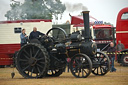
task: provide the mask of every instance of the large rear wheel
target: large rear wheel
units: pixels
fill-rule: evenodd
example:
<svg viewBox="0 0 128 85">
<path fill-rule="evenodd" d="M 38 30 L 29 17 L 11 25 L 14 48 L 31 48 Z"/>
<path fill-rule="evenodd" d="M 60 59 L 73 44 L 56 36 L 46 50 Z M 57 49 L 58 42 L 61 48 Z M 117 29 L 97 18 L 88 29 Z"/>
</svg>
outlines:
<svg viewBox="0 0 128 85">
<path fill-rule="evenodd" d="M 25 45 L 20 49 L 20 51 L 18 53 L 16 60 L 16 67 L 20 74 L 25 78 L 39 78 L 45 76 L 46 73 L 48 69 L 49 65 L 49 57 L 47 52 L 45 48 L 39 44 L 30 43 Z"/>
</svg>

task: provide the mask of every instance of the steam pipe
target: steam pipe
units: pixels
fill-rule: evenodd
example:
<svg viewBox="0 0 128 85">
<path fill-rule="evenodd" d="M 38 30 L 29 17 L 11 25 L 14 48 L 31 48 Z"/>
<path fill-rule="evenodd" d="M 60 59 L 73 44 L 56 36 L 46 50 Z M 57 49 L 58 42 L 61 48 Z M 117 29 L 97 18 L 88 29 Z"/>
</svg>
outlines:
<svg viewBox="0 0 128 85">
<path fill-rule="evenodd" d="M 84 11 L 82 12 L 83 14 L 84 25 L 84 29 L 85 33 L 84 31 L 85 34 L 84 35 L 85 41 L 89 41 L 91 38 L 90 26 L 88 25 L 90 25 L 89 22 L 89 11 Z"/>
</svg>

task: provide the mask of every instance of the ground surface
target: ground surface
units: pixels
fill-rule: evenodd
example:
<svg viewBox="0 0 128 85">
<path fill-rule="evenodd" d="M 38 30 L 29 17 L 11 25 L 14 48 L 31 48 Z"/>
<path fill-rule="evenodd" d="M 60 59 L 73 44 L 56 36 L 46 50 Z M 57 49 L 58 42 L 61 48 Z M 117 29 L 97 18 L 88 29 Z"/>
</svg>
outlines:
<svg viewBox="0 0 128 85">
<path fill-rule="evenodd" d="M 15 70 L 16 75 L 15 75 L 14 79 L 11 79 L 11 76 L 12 68 L 0 68 L 0 85 L 128 85 L 128 67 L 123 67 L 116 63 L 117 72 L 108 73 L 104 76 L 96 76 L 92 74 L 87 78 L 76 78 L 70 73 L 66 73 L 68 72 L 63 73 L 60 77 L 50 77 L 39 79 L 25 79 L 18 73 L 16 69 Z"/>
</svg>

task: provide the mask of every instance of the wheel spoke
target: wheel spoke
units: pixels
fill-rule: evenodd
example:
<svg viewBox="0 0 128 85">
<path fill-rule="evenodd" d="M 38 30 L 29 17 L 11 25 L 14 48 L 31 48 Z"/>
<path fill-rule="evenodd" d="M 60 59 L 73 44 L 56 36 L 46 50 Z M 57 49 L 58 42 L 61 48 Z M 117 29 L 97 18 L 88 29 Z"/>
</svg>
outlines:
<svg viewBox="0 0 128 85">
<path fill-rule="evenodd" d="M 34 56 L 34 58 L 37 56 L 40 50 L 39 48 L 38 50 Z"/>
<path fill-rule="evenodd" d="M 78 76 L 80 76 L 80 70 L 78 70 Z"/>
<path fill-rule="evenodd" d="M 24 71 L 30 67 L 29 65 L 22 70 L 23 71 Z"/>
<path fill-rule="evenodd" d="M 84 64 L 82 65 L 86 67 L 90 65 L 86 63 L 87 64 Z"/>
<path fill-rule="evenodd" d="M 82 77 L 84 77 L 84 70 L 82 68 Z"/>
<path fill-rule="evenodd" d="M 44 60 L 44 57 L 37 59 L 39 61 L 40 60 Z"/>
<path fill-rule="evenodd" d="M 98 66 L 97 68 L 97 75 L 98 73 Z"/>
<path fill-rule="evenodd" d="M 28 59 L 30 58 L 26 55 L 24 54 L 23 54 L 27 60 Z"/>
<path fill-rule="evenodd" d="M 97 68 L 94 68 L 94 72 L 96 69 Z"/>
<path fill-rule="evenodd" d="M 24 49 L 23 51 L 29 56 L 30 56 L 28 52 Z"/>
<path fill-rule="evenodd" d="M 30 63 L 26 62 L 24 63 L 22 64 L 24 65 L 28 65 Z"/>
<path fill-rule="evenodd" d="M 32 46 L 32 51 L 34 54 L 34 46 Z"/>
<path fill-rule="evenodd" d="M 54 73 L 53 70 L 51 70 L 53 76 Z"/>
<path fill-rule="evenodd" d="M 45 65 L 45 62 L 40 62 L 41 64 Z"/>
<path fill-rule="evenodd" d="M 106 62 L 101 62 L 102 67 L 103 66 L 107 66 Z"/>
<path fill-rule="evenodd" d="M 101 74 L 103 74 L 101 66 L 100 65 L 100 70 Z"/>
<path fill-rule="evenodd" d="M 28 62 L 28 60 L 24 59 L 19 59 L 19 61 Z"/>
<path fill-rule="evenodd" d="M 41 72 L 38 66 L 37 65 L 37 69 L 40 75 Z"/>
<path fill-rule="evenodd" d="M 75 66 L 75 69 L 78 69 L 78 66 Z"/>
<path fill-rule="evenodd" d="M 99 61 L 102 62 L 105 57 L 104 57 Z"/>
<path fill-rule="evenodd" d="M 36 78 L 38 78 L 38 73 L 36 73 Z"/>
<path fill-rule="evenodd" d="M 51 32 L 49 32 L 52 37 L 53 35 L 52 30 Z"/>
<path fill-rule="evenodd" d="M 78 60 L 76 58 L 75 60 L 76 62 L 75 63 L 79 64 Z"/>
<path fill-rule="evenodd" d="M 55 74 L 56 73 L 59 71 L 55 70 Z"/>
<path fill-rule="evenodd" d="M 105 70 L 106 66 L 105 68 L 101 67 L 104 73 L 105 71 L 106 73 L 106 68 Z"/>
<path fill-rule="evenodd" d="M 32 57 L 32 51 L 30 47 L 30 57 Z"/>
<path fill-rule="evenodd" d="M 36 70 L 36 78 L 38 78 L 38 72 Z"/>
<path fill-rule="evenodd" d="M 56 37 L 57 39 L 59 36 L 59 34 L 60 30 L 58 30 Z"/>
<path fill-rule="evenodd" d="M 35 68 L 35 66 L 34 66 L 31 71 L 31 77 L 32 75 L 32 74 Z"/>
<path fill-rule="evenodd" d="M 39 58 L 42 53 L 41 51 L 38 56 Z"/>
<path fill-rule="evenodd" d="M 83 69 L 83 71 L 87 74 L 86 70 Z"/>
<path fill-rule="evenodd" d="M 35 64 L 38 66 L 42 68 L 44 68 L 44 67 L 38 64 Z"/>
<path fill-rule="evenodd" d="M 72 68 L 73 72 L 76 71 L 76 68 Z"/>
</svg>

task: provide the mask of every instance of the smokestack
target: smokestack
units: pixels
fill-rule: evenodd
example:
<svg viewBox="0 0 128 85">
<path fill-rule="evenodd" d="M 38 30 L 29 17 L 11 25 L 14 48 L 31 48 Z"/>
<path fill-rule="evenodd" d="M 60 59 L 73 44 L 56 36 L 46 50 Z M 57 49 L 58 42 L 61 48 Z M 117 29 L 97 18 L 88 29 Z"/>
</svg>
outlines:
<svg viewBox="0 0 128 85">
<path fill-rule="evenodd" d="M 85 41 L 89 41 L 91 38 L 90 26 L 88 25 L 90 25 L 89 22 L 89 11 L 84 11 L 82 12 L 83 14 L 84 25 L 84 29 L 85 33 L 84 31 L 85 34 L 84 35 Z"/>
</svg>

